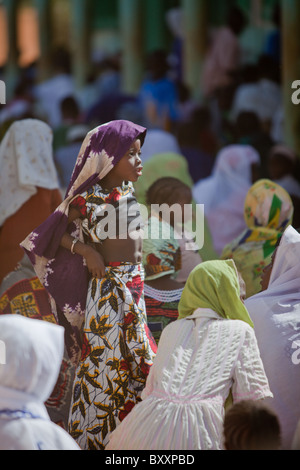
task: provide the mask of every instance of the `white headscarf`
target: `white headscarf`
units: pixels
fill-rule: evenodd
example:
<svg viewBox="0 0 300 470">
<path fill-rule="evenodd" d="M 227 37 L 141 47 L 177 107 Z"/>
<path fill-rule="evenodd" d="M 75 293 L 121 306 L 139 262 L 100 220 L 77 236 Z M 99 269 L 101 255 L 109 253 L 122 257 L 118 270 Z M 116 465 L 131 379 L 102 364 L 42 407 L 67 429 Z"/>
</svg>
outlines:
<svg viewBox="0 0 300 470">
<path fill-rule="evenodd" d="M 246 300 L 245 304 L 253 321 L 261 356 L 274 398 L 268 402 L 278 415 L 282 429 L 283 445 L 286 450 L 290 448 L 293 436 L 300 417 L 300 401 L 299 397 L 300 381 L 300 234 L 290 225 L 285 231 L 276 252 L 268 288 Z"/>
<path fill-rule="evenodd" d="M 37 192 L 37 187 L 52 189 L 59 189 L 59 183 L 56 169 L 53 158 L 52 141 L 53 135 L 51 128 L 44 122 L 34 119 L 24 119 L 13 123 L 6 133 L 1 143 L 0 148 L 0 226 Z"/>
<path fill-rule="evenodd" d="M 257 151 L 250 146 L 244 145 L 231 145 L 224 148 L 218 153 L 212 174 L 211 176 L 196 183 L 193 189 L 193 196 L 197 204 L 204 204 L 204 213 L 212 235 L 215 250 L 220 254 L 227 243 L 229 243 L 242 232 L 245 227 L 244 214 L 244 203 L 246 195 L 252 184 L 252 178 L 251 165 L 260 163 L 260 157 Z"/>
<path fill-rule="evenodd" d="M 48 448 L 78 448 L 70 437 L 63 429 L 51 422 L 44 404 L 51 394 L 56 383 L 60 369 L 64 350 L 64 328 L 60 326 L 39 320 L 27 318 L 17 314 L 0 315 L 0 449 L 4 450 Z M 21 432 L 25 428 L 27 432 Z"/>
</svg>

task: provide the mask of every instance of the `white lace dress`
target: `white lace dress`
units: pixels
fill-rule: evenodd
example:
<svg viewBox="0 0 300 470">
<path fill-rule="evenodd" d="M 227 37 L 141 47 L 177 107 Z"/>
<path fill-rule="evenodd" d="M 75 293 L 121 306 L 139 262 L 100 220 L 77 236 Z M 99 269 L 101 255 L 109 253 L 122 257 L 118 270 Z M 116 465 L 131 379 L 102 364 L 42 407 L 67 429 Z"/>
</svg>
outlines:
<svg viewBox="0 0 300 470">
<path fill-rule="evenodd" d="M 181 450 L 222 449 L 222 437 L 224 410 L 224 404 L 231 388 L 234 402 L 246 399 L 261 399 L 272 396 L 260 357 L 253 329 L 243 321 L 223 319 L 210 309 L 197 309 L 192 316 L 172 323 L 163 330 L 155 360 L 142 395 L 143 401 L 137 404 L 111 435 L 107 450 Z"/>
</svg>

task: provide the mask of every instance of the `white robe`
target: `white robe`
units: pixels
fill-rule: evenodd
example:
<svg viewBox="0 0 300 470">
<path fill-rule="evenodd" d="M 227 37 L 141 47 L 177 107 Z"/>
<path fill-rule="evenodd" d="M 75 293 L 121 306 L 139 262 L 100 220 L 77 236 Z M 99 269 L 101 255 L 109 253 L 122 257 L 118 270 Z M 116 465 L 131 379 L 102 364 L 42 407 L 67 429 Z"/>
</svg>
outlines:
<svg viewBox="0 0 300 470">
<path fill-rule="evenodd" d="M 269 284 L 268 289 L 247 299 L 245 303 L 253 322 L 262 360 L 274 397 L 266 401 L 277 414 L 282 428 L 282 443 L 284 449 L 290 449 L 297 424 L 300 418 L 300 329 L 300 234 L 291 226 L 285 230 L 276 253 Z"/>
<path fill-rule="evenodd" d="M 260 164 L 260 157 L 256 150 L 250 146 L 244 145 L 231 145 L 222 149 L 217 156 L 212 175 L 196 183 L 193 189 L 193 196 L 197 204 L 204 204 L 204 212 L 211 234 L 216 252 L 221 255 L 224 247 L 238 236 L 245 229 L 244 208 L 245 197 L 252 184 L 252 179 L 251 166 L 254 164 Z"/>
<path fill-rule="evenodd" d="M 56 189 L 60 189 L 57 172 L 54 162 L 52 146 L 53 134 L 52 129 L 46 123 L 36 119 L 25 119 L 23 120 L 15 121 L 10 127 L 1 141 L 0 150 L 0 226 L 2 226 L 7 219 L 18 211 L 22 205 L 37 193 L 37 188 Z"/>
<path fill-rule="evenodd" d="M 27 318 L 17 314 L 0 315 L 0 450 L 79 450 L 78 446 L 69 434 L 63 429 L 51 421 L 44 404 L 51 394 L 57 380 L 63 356 L 64 346 L 64 331 L 63 327 L 39 320 Z"/>
<path fill-rule="evenodd" d="M 111 435 L 107 450 L 220 450 L 223 445 L 223 430 L 224 404 L 231 388 L 234 402 L 246 399 L 260 399 L 272 395 L 262 366 L 253 329 L 245 321 L 224 319 L 208 308 L 196 310 L 193 315 L 169 324 L 162 332 L 156 357 L 150 371 L 142 397 L 143 401 L 137 404 Z"/>
</svg>

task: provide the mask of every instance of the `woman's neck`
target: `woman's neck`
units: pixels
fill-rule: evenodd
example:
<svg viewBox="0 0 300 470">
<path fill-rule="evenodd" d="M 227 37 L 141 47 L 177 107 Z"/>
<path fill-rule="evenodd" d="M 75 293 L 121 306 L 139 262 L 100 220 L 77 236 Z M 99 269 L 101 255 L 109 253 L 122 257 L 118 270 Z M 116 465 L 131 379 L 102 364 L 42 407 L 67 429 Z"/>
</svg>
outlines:
<svg viewBox="0 0 300 470">
<path fill-rule="evenodd" d="M 108 176 L 105 177 L 100 180 L 101 186 L 104 189 L 110 190 L 117 187 L 122 187 L 122 186 L 124 183 L 123 179 L 121 182 L 119 179 L 112 178 Z"/>
</svg>

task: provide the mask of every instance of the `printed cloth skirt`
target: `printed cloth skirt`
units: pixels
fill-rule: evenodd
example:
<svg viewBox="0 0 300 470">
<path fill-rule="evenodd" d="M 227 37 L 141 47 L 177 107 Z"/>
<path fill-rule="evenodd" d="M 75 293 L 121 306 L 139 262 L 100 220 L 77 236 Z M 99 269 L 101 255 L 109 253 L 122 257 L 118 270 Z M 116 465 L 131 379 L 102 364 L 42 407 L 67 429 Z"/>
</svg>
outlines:
<svg viewBox="0 0 300 470">
<path fill-rule="evenodd" d="M 144 285 L 144 294 L 147 316 L 147 323 L 152 334 L 157 344 L 158 344 L 163 329 L 170 323 L 178 319 L 178 305 L 182 294 L 183 288 L 170 291 L 164 291 L 153 288 L 146 284 Z"/>
<path fill-rule="evenodd" d="M 157 350 L 157 346 L 147 325 L 144 297 L 144 270 L 141 264 L 126 263 L 110 263 L 106 268 L 106 275 L 103 279 L 92 278 L 89 283 L 83 337 L 83 345 L 81 359 L 76 371 L 73 389 L 73 394 L 69 420 L 69 432 L 83 450 L 104 450 L 109 440 L 109 435 L 131 410 L 135 404 L 141 400 L 140 396 L 143 389 Z"/>
</svg>

